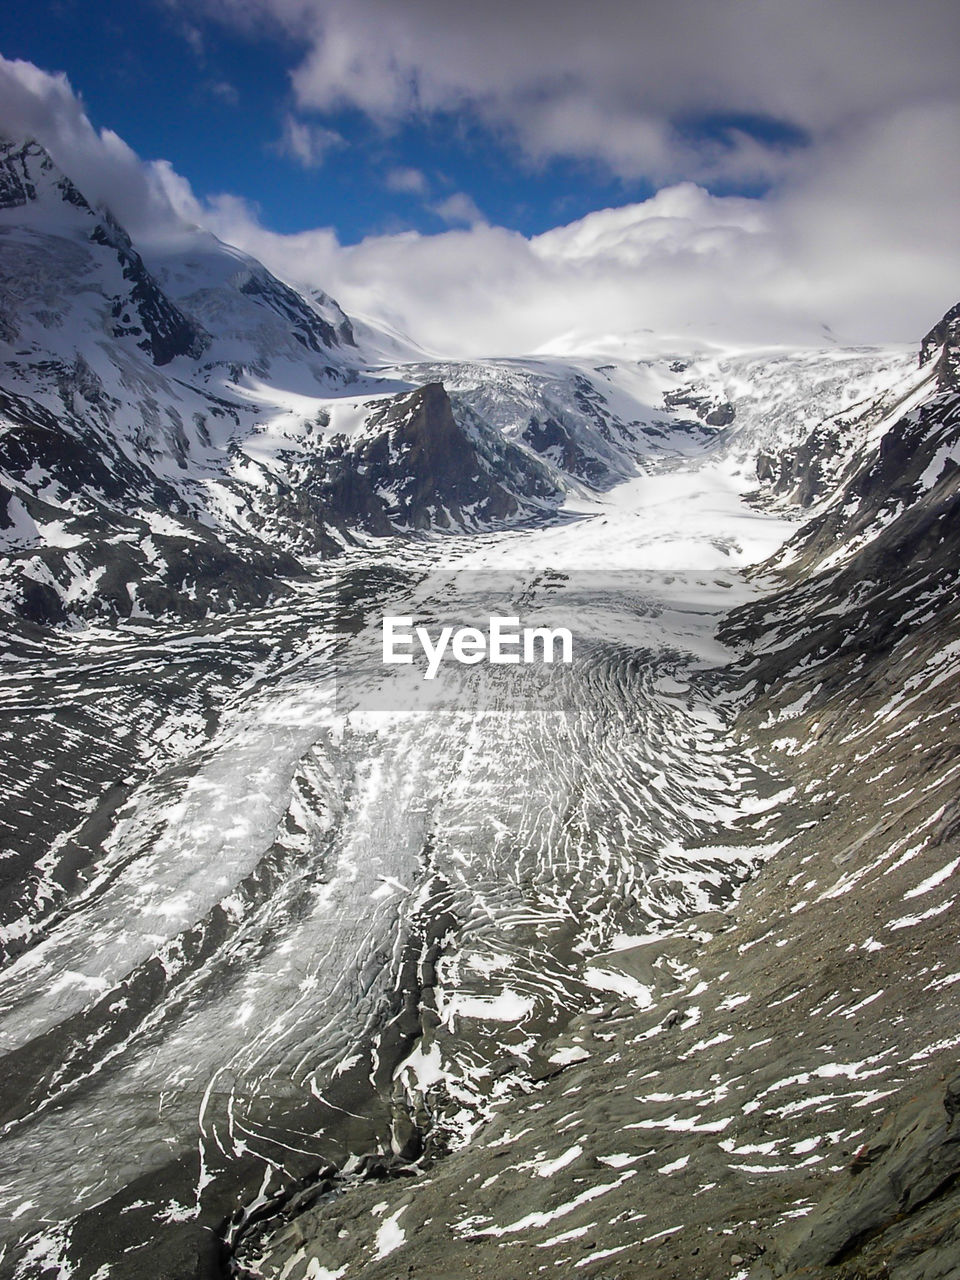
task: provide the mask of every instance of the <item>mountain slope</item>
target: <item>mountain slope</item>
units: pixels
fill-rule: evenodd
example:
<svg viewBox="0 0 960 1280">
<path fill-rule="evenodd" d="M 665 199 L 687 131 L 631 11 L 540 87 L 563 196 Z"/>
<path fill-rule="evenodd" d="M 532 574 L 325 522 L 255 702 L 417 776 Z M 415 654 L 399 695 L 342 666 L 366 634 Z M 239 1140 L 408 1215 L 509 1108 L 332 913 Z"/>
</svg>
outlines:
<svg viewBox="0 0 960 1280">
<path fill-rule="evenodd" d="M 6 549 L 6 607 L 33 624 L 165 615 L 193 618 L 286 596 L 312 556 L 337 554 L 354 528 L 377 533 L 458 525 L 465 507 L 476 507 L 475 524 L 514 518 L 530 497 L 538 508 L 558 490 L 532 462 L 480 426 L 465 433 L 443 412 L 424 419 L 418 431 L 426 445 L 411 476 L 409 459 L 390 470 L 390 424 L 405 414 L 410 381 L 364 375 L 351 324 L 332 300 L 316 289 L 307 297 L 274 278 L 260 264 L 195 229 L 183 228 L 140 252 L 107 211 L 95 211 L 36 143 L 5 144 L 0 155 L 0 299 L 4 316 L 0 454 L 0 536 Z M 412 482 L 436 498 L 388 516 L 392 494 Z M 521 492 L 509 492 L 491 479 L 484 455 L 508 462 Z M 368 478 L 362 502 L 343 480 L 363 467 Z M 359 458 L 387 447 L 387 462 L 371 471 Z M 457 459 L 458 475 L 444 476 L 436 458 L 448 452 Z"/>
</svg>

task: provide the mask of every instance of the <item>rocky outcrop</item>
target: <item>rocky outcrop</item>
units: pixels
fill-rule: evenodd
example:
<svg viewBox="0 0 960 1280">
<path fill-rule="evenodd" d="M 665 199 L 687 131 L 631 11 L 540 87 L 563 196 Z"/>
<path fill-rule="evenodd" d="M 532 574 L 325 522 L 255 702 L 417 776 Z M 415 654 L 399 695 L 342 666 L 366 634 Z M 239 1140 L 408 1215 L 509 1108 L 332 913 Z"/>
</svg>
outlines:
<svg viewBox="0 0 960 1280">
<path fill-rule="evenodd" d="M 539 418 L 532 415 L 522 434 L 522 439 L 535 453 L 548 458 L 568 474 L 580 477 L 595 484 L 602 484 L 608 479 L 608 471 L 597 457 L 589 453 L 578 441 L 574 433 L 556 417 Z"/>
<path fill-rule="evenodd" d="M 334 437 L 327 443 L 305 482 L 305 491 L 330 523 L 345 531 L 354 526 L 380 536 L 403 530 L 474 529 L 516 521 L 556 503 L 561 494 L 547 472 L 516 446 L 476 424 L 459 423 L 443 384 L 432 383 L 373 407 L 358 438 Z"/>
<path fill-rule="evenodd" d="M 290 580 L 303 576 L 302 566 L 290 552 L 238 532 L 225 539 L 202 520 L 173 483 L 152 469 L 147 459 L 134 459 L 97 421 L 97 415 L 57 417 L 34 399 L 0 391 L 0 411 L 7 430 L 0 429 L 0 538 L 6 532 L 7 603 L 23 621 L 34 626 L 60 625 L 78 619 L 172 616 L 190 620 L 245 605 L 260 605 L 290 593 Z M 77 371 L 63 371 L 65 400 L 71 403 Z M 26 478 L 42 475 L 44 498 L 34 493 Z M 108 423 L 114 408 L 106 398 L 100 408 Z M 48 542 L 38 535 L 46 528 L 54 532 Z M 88 387 L 87 395 L 97 396 L 97 388 Z M 328 536 L 316 526 L 317 539 Z"/>
<path fill-rule="evenodd" d="M 820 425 L 794 449 L 782 451 L 775 454 L 761 453 L 757 460 L 757 476 L 764 488 L 808 510 L 828 490 L 829 471 L 835 469 L 838 457 L 842 457 L 842 432 L 834 422 Z"/>
<path fill-rule="evenodd" d="M 242 293 L 264 303 L 288 324 L 296 341 L 306 349 L 322 355 L 341 345 L 357 346 L 351 323 L 345 315 L 336 327 L 320 315 L 293 289 L 279 281 L 263 268 L 247 272 L 239 287 Z M 331 307 L 331 300 L 319 293 L 316 300 L 327 307 Z"/>
<path fill-rule="evenodd" d="M 664 397 L 664 405 L 670 409 L 690 409 L 695 413 L 697 418 L 707 426 L 719 429 L 728 426 L 733 423 L 736 417 L 735 407 L 730 402 L 707 396 L 691 385 L 668 393 Z"/>
<path fill-rule="evenodd" d="M 31 204 L 56 211 L 58 203 L 73 210 L 88 222 L 89 241 L 114 251 L 126 289 L 111 299 L 112 333 L 115 338 L 132 337 L 158 367 L 180 355 L 197 358 L 209 343 L 209 336 L 168 298 L 144 264 L 130 238 L 108 210 L 97 212 L 72 182 L 56 168 L 47 152 L 33 140 L 19 145 L 8 140 L 0 142 L 0 210 L 22 210 L 24 218 L 29 221 Z"/>
<path fill-rule="evenodd" d="M 133 337 L 141 349 L 149 353 L 154 365 L 163 367 L 179 355 L 197 359 L 209 344 L 210 338 L 200 326 L 181 312 L 166 296 L 146 267 L 127 234 L 109 214 L 105 214 L 91 233 L 91 241 L 114 249 L 128 291 L 112 299 L 111 312 L 114 323 L 112 333 L 115 338 Z"/>
<path fill-rule="evenodd" d="M 771 1280 L 775 1277 L 804 1277 L 813 1280 L 944 1280 L 960 1274 L 960 1076 L 927 1090 L 887 1116 L 883 1125 L 857 1150 L 840 1180 L 823 1202 L 772 1247 L 773 1262 L 751 1270 L 751 1280 Z"/>
<path fill-rule="evenodd" d="M 498 527 L 553 508 L 561 486 L 533 457 L 463 408 L 456 411 L 438 383 L 411 391 L 406 383 L 364 379 L 372 398 L 349 436 L 314 429 L 329 418 L 322 397 L 361 377 L 345 360 L 357 349 L 351 322 L 319 289 L 303 295 L 255 262 L 198 232 L 173 253 L 156 250 L 149 267 L 128 233 L 107 210 L 96 210 L 36 143 L 0 144 L 0 340 L 8 343 L 0 391 L 0 550 L 6 572 L 1 607 L 32 626 L 166 614 L 188 619 L 281 598 L 304 572 L 303 558 L 337 555 L 358 531 L 376 536 Z M 260 436 L 277 417 L 290 422 L 291 434 L 262 451 Z M 297 386 L 306 426 L 287 411 L 287 381 Z M 273 383 L 279 405 L 269 403 Z"/>
<path fill-rule="evenodd" d="M 819 424 L 795 447 L 758 456 L 757 469 L 763 493 L 811 510 L 811 517 L 780 552 L 779 563 L 793 576 L 810 571 L 828 560 L 835 563 L 877 539 L 889 526 L 901 535 L 896 549 L 885 535 L 876 545 L 888 548 L 888 558 L 901 559 L 924 545 L 927 534 L 935 543 L 945 531 L 936 527 L 942 518 L 941 504 L 955 486 L 960 454 L 960 390 L 949 370 L 957 351 L 960 310 L 955 309 L 923 339 L 921 366 L 933 369 L 937 375 L 897 395 L 888 396 L 854 416 L 842 415 Z"/>
<path fill-rule="evenodd" d="M 920 356 L 921 367 L 933 361 L 939 388 L 943 390 L 957 390 L 960 386 L 960 303 L 946 313 L 942 318 L 925 337 L 921 345 Z"/>
<path fill-rule="evenodd" d="M 40 198 L 43 186 L 47 184 L 52 185 L 61 199 L 68 204 L 93 214 L 93 210 L 81 193 L 68 178 L 56 169 L 47 153 L 39 144 L 32 140 L 19 144 L 8 139 L 0 139 L 0 210 L 21 209 Z"/>
</svg>

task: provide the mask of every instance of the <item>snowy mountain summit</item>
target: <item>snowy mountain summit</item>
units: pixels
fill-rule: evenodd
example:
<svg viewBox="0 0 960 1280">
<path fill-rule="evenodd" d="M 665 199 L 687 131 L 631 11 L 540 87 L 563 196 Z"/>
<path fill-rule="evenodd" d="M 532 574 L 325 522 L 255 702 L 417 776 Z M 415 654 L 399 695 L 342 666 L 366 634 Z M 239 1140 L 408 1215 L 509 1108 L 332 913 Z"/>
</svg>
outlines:
<svg viewBox="0 0 960 1280">
<path fill-rule="evenodd" d="M 329 556 L 370 537 L 490 529 L 547 518 L 576 492 L 603 492 L 616 482 L 682 458 L 721 449 L 750 463 L 761 435 L 800 437 L 807 425 L 897 383 L 910 358 L 904 353 L 843 352 L 739 355 L 716 351 L 623 357 L 383 364 L 376 335 L 365 326 L 364 350 L 342 310 L 317 287 L 302 292 L 276 279 L 262 265 L 197 229 L 181 225 L 138 247 L 107 210 L 96 210 L 36 143 L 6 143 L 0 153 L 0 296 L 2 303 L 0 391 L 7 428 L 0 437 L 0 537 L 6 562 L 6 608 L 34 623 L 177 615 L 188 619 L 285 596 L 316 556 Z M 444 390 L 408 402 L 408 394 L 438 383 Z M 419 405 L 415 440 L 408 422 L 410 405 Z"/>
</svg>

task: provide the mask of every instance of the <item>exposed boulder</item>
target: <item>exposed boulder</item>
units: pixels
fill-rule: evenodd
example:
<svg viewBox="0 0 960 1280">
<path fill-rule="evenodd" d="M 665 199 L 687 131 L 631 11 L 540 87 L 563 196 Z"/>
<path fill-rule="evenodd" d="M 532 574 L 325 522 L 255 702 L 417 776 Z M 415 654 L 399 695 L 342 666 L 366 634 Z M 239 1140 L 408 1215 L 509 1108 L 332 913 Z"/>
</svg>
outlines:
<svg viewBox="0 0 960 1280">
<path fill-rule="evenodd" d="M 960 1075 L 946 1085 L 926 1091 L 894 1111 L 873 1138 L 858 1149 L 842 1179 L 799 1227 L 785 1234 L 773 1251 L 776 1260 L 751 1272 L 753 1280 L 774 1276 L 851 1280 L 942 1280 L 960 1275 L 960 1122 Z"/>
</svg>

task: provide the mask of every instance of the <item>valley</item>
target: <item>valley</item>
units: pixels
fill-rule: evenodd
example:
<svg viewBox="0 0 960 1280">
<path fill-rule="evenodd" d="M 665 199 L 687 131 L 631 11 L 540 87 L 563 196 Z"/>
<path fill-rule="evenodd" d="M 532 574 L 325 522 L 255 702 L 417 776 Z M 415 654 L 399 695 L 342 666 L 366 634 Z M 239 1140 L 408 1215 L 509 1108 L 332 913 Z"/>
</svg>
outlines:
<svg viewBox="0 0 960 1280">
<path fill-rule="evenodd" d="M 197 228 L 139 246 L 32 145 L 5 144 L 0 185 L 0 272 L 5 308 L 0 443 L 4 642 L 0 674 L 4 787 L 0 996 L 0 1273 L 14 1280 L 164 1280 L 231 1275 L 247 1280 L 459 1280 L 465 1275 L 766 1280 L 798 1274 L 856 1280 L 947 1278 L 957 1260 L 956 801 L 958 629 L 956 583 L 960 456 L 955 310 L 915 349 L 739 350 L 675 339 L 524 359 L 443 362 L 348 318 L 326 294 L 300 292 Z M 378 627 L 387 614 L 440 622 L 451 613 L 569 621 L 575 661 L 542 671 L 445 666 L 439 703 L 385 682 Z"/>
</svg>

